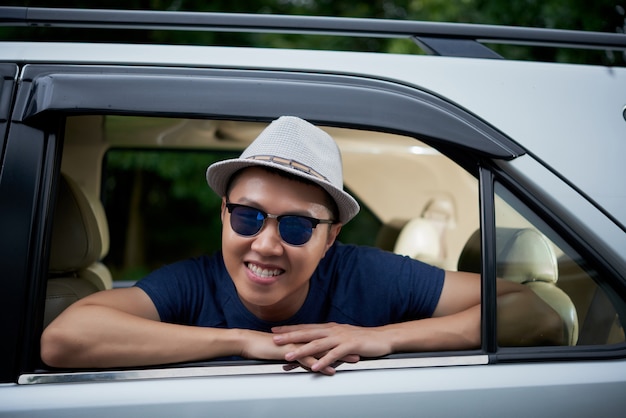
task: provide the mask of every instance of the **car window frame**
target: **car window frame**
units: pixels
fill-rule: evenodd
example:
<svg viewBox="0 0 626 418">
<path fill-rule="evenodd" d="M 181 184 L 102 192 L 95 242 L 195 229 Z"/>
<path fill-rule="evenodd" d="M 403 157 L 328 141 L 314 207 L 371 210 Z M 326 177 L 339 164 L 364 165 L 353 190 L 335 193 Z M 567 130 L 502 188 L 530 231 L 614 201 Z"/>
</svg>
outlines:
<svg viewBox="0 0 626 418">
<path fill-rule="evenodd" d="M 118 66 L 34 65 L 24 66 L 20 88 L 16 96 L 16 105 L 12 116 L 13 124 L 32 131 L 42 136 L 42 142 L 54 143 L 54 133 L 69 115 L 113 114 L 200 117 L 268 121 L 287 111 L 288 104 L 301 102 L 300 97 L 309 98 L 298 112 L 302 117 L 331 126 L 352 127 L 411 134 L 454 149 L 459 148 L 459 142 L 468 141 L 479 148 L 477 152 L 509 159 L 523 151 L 502 134 L 471 114 L 431 94 L 418 89 L 387 81 L 344 75 L 310 74 L 248 70 L 244 71 L 205 69 L 139 68 Z M 147 86 L 142 84 L 136 95 L 96 94 L 103 91 L 110 92 L 119 91 L 120 82 L 127 87 L 143 79 L 157 87 L 167 83 L 168 78 L 175 83 L 192 80 L 186 87 L 195 91 L 198 87 L 195 76 L 217 88 L 223 83 L 221 94 L 230 100 L 219 101 L 221 111 L 218 115 L 214 109 L 197 110 L 198 103 L 191 100 L 187 107 L 174 106 L 175 100 L 154 101 L 153 88 L 141 93 Z M 25 316 L 23 348 L 29 354 L 22 359 L 17 375 L 22 375 L 42 366 L 33 359 L 38 351 L 38 337 L 40 329 L 46 277 L 41 260 L 47 260 L 42 249 L 29 257 L 32 265 L 38 266 L 38 270 L 29 275 L 33 291 L 32 299 L 40 302 L 28 304 L 35 316 Z M 48 192 L 40 194 L 39 207 L 41 212 L 47 214 L 53 203 L 52 177 L 57 177 L 61 161 L 57 151 L 47 154 L 51 165 L 46 167 L 47 184 L 39 184 Z M 405 109 L 389 119 L 389 111 L 373 119 L 369 113 L 349 111 L 349 104 L 362 104 L 367 96 L 384 108 L 391 106 Z M 409 116 L 420 111 L 439 122 L 432 131 L 416 132 L 415 118 Z M 250 83 L 254 83 L 259 98 L 273 97 L 278 106 L 260 106 L 264 101 L 250 100 Z M 32 220 L 32 224 L 41 227 L 33 235 L 37 241 L 48 242 L 51 231 L 43 229 L 44 222 Z M 181 98 L 189 93 L 168 87 L 163 94 Z M 319 99 L 333 104 L 337 112 L 328 112 L 328 106 L 322 106 L 324 113 L 319 112 Z M 284 99 L 278 100 L 276 95 L 267 92 L 282 93 Z M 311 100 L 311 94 L 302 94 L 314 91 L 318 100 Z M 462 352 L 462 356 L 474 356 L 475 352 Z M 128 105 L 128 97 L 133 97 L 132 106 Z M 212 98 L 220 91 L 212 90 Z M 258 89 L 258 85 L 265 85 L 266 89 Z M 242 103 L 250 103 L 245 106 L 237 106 Z"/>
<path fill-rule="evenodd" d="M 5 126 L 6 134 L 2 157 L 2 171 L 0 175 L 0 227 L 3 232 L 0 242 L 0 263 L 3 273 L 0 282 L 0 315 L 13 320 L 3 321 L 1 328 L 4 342 L 0 347 L 0 382 L 14 381 L 20 371 L 34 368 L 39 362 L 39 337 L 42 331 L 43 303 L 45 292 L 45 274 L 47 263 L 47 237 L 51 228 L 49 217 L 56 193 L 54 189 L 61 159 L 61 148 L 58 142 L 58 134 L 62 129 L 58 120 L 51 121 L 44 130 L 17 122 L 13 113 Z M 13 94 L 21 94 L 22 86 L 7 88 L 3 86 L 2 99 L 12 98 Z M 5 112 L 13 112 L 13 107 L 4 103 L 1 107 Z M 9 94 L 4 92 L 15 89 Z"/>
<path fill-rule="evenodd" d="M 505 163 L 484 160 L 479 168 L 481 183 L 481 229 L 482 267 L 487 273 L 483 278 L 483 299 L 491 302 L 483 305 L 483 330 L 490 333 L 490 338 L 494 338 L 497 320 L 496 309 L 495 286 L 488 285 L 495 282 L 496 274 L 496 215 L 495 206 L 496 184 L 504 188 L 523 204 L 533 215 L 536 219 L 569 245 L 597 269 L 601 272 L 603 280 L 598 286 L 612 302 L 624 328 L 626 324 L 626 301 L 621 295 L 626 295 L 626 280 L 607 259 L 601 256 L 601 251 L 611 251 L 601 246 L 596 247 L 583 232 L 581 236 L 568 224 L 561 209 L 550 205 L 551 197 L 538 190 L 529 190 L 524 187 L 523 179 Z M 483 347 L 495 362 L 510 362 L 560 359 L 561 360 L 592 360 L 626 357 L 626 342 L 610 345 L 591 345 L 536 347 L 510 347 L 498 346 L 497 337 L 488 343 L 483 342 Z"/>
<path fill-rule="evenodd" d="M 5 63 L 0 63 L 0 197 L 9 190 L 14 190 L 4 174 L 8 171 L 5 166 L 5 161 L 7 150 L 7 140 L 12 100 L 19 70 L 17 64 Z M 11 245 L 10 235 L 5 232 L 0 237 L 0 263 L 3 273 L 0 277 L 0 288 L 8 290 L 0 294 L 0 314 L 2 318 L 13 318 L 16 314 L 14 309 L 19 308 L 13 303 L 12 293 L 20 290 L 21 286 L 11 279 L 14 267 L 11 263 L 11 258 L 7 252 Z M 8 359 L 8 362 L 0 361 L 0 382 L 4 381 L 13 373 L 8 364 L 15 363 L 19 349 L 15 344 L 3 343 L 0 347 L 0 358 Z M 9 216 L 12 212 L 8 206 L 5 199 L 0 198 L 0 230 L 5 231 L 9 230 Z M 8 324 L 3 320 L 4 324 L 0 328 L 3 336 L 9 341 L 16 341 L 19 334 L 19 325 L 12 323 Z M 13 153 L 11 148 L 8 153 Z M 4 295 L 12 295 L 8 298 Z"/>
<path fill-rule="evenodd" d="M 18 75 L 19 69 L 16 64 L 4 63 L 0 63 L 0 160 L 2 162 L 9 119 L 15 83 Z"/>
<path fill-rule="evenodd" d="M 488 162 L 478 170 L 481 223 L 483 234 L 484 257 L 483 302 L 483 340 L 480 352 L 447 353 L 441 357 L 460 355 L 468 360 L 478 354 L 482 362 L 503 359 L 497 346 L 495 332 L 495 263 L 490 256 L 495 238 L 493 206 L 493 184 L 495 172 L 492 160 L 512 160 L 526 151 L 499 131 L 465 110 L 427 92 L 388 80 L 369 79 L 361 76 L 245 70 L 160 68 L 138 68 L 118 66 L 30 65 L 24 72 L 24 81 L 18 94 L 13 124 L 39 133 L 44 141 L 51 145 L 43 172 L 46 182 L 41 184 L 40 217 L 32 220 L 33 225 L 39 225 L 37 238 L 40 250 L 29 257 L 31 261 L 44 260 L 44 245 L 50 234 L 49 229 L 43 232 L 44 216 L 52 205 L 54 193 L 53 186 L 60 164 L 60 147 L 54 148 L 55 134 L 67 116 L 79 114 L 104 114 L 151 115 L 267 121 L 287 111 L 287 104 L 299 103 L 303 92 L 322 90 L 314 95 L 318 100 L 311 100 L 296 110 L 299 115 L 324 125 L 386 131 L 415 137 L 442 151 L 467 168 L 479 161 Z M 160 85 L 170 79 L 178 83 L 189 77 L 187 88 L 199 89 L 193 82 L 194 76 L 217 87 L 226 80 L 231 83 L 216 92 L 226 96 L 235 92 L 220 110 L 212 108 L 199 112 L 195 101 L 191 100 L 186 107 L 172 106 L 176 100 L 159 101 L 142 92 L 150 82 Z M 36 332 L 29 331 L 24 344 L 30 354 L 20 363 L 18 375 L 26 375 L 35 369 L 33 356 L 39 343 Z M 379 107 L 390 109 L 402 107 L 404 111 L 395 113 L 387 111 L 373 116 L 366 112 L 356 112 L 349 105 L 369 102 L 367 98 L 380 100 Z M 281 99 L 272 101 L 273 106 L 260 106 L 257 100 L 250 100 L 250 83 L 267 87 L 256 92 L 260 97 L 273 97 L 283 88 Z M 43 302 L 45 273 L 40 269 L 30 275 L 34 283 L 32 300 Z M 116 92 L 121 85 L 128 87 L 145 77 L 147 82 L 137 87 L 137 95 L 118 97 L 114 94 L 96 95 L 96 91 Z M 421 119 L 415 117 L 421 109 L 434 118 L 428 131 L 421 125 Z M 37 330 L 36 323 L 41 313 L 27 317 L 24 329 Z M 546 351 L 541 348 L 531 348 L 520 358 L 538 360 L 536 353 Z M 320 99 L 333 104 L 337 112 L 329 111 L 328 106 L 320 106 Z M 179 97 L 184 94 L 171 88 L 165 93 Z M 462 122 L 453 128 L 446 121 Z M 334 92 L 332 101 L 327 98 L 329 92 Z M 556 357 L 562 357 L 562 350 L 558 350 Z M 147 108 L 143 107 L 156 102 L 160 103 Z M 426 357 L 433 354 L 425 353 L 417 356 Z M 61 91 L 52 86 L 65 87 Z M 239 107 L 242 102 L 249 105 Z"/>
</svg>

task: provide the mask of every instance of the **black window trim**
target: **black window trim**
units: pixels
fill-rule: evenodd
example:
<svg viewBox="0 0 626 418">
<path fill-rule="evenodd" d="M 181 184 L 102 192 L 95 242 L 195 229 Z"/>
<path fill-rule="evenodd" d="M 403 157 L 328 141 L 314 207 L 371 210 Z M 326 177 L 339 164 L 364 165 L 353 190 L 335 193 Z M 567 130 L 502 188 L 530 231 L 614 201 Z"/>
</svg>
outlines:
<svg viewBox="0 0 626 418">
<path fill-rule="evenodd" d="M 0 263 L 3 271 L 0 296 L 0 315 L 11 320 L 4 321 L 1 327 L 3 342 L 0 348 L 0 382 L 14 381 L 21 371 L 32 369 L 39 361 L 39 339 L 42 329 L 46 270 L 48 255 L 47 237 L 50 233 L 51 225 L 46 221 L 50 216 L 54 192 L 55 176 L 60 166 L 61 156 L 56 134 L 58 130 L 45 131 L 18 123 L 11 123 L 4 157 L 0 187 L 0 196 L 11 196 L 11 199 L 0 199 L 0 226 L 6 239 L 0 241 Z"/>
<path fill-rule="evenodd" d="M 512 159 L 525 153 L 524 149 L 504 134 L 476 116 L 448 101 L 416 87 L 403 85 L 396 82 L 359 76 L 262 70 L 195 69 L 152 67 L 27 65 L 23 73 L 23 83 L 31 85 L 29 93 L 18 96 L 13 120 L 36 125 L 53 113 L 91 114 L 111 114 L 111 108 L 117 114 L 146 114 L 166 116 L 267 121 L 286 114 L 298 115 L 318 124 L 376 130 L 414 136 L 441 147 L 461 148 L 497 159 Z M 164 92 L 164 85 L 168 85 L 167 101 L 154 92 Z"/>
<path fill-rule="evenodd" d="M 496 301 L 497 297 L 495 285 L 496 279 L 495 218 L 494 187 L 494 177 L 492 171 L 481 165 L 479 169 L 479 204 L 481 239 L 481 269 L 482 273 L 481 302 L 481 338 L 483 351 L 491 355 L 496 354 L 498 350 L 497 333 Z"/>
<path fill-rule="evenodd" d="M 4 149 L 5 145 L 8 125 L 13 99 L 15 83 L 18 77 L 19 68 L 16 64 L 4 63 L 0 63 L 0 163 L 3 159 Z"/>
</svg>

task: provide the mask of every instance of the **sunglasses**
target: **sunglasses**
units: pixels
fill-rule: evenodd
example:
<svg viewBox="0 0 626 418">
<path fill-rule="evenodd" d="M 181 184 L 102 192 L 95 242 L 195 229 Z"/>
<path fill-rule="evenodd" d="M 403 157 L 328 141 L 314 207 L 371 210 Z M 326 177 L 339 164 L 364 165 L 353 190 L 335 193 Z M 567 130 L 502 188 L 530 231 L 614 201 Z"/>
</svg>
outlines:
<svg viewBox="0 0 626 418">
<path fill-rule="evenodd" d="M 244 205 L 231 203 L 226 203 L 226 207 L 230 215 L 230 224 L 232 229 L 239 235 L 246 237 L 252 237 L 258 234 L 263 227 L 267 218 L 273 218 L 277 220 L 278 224 L 278 229 L 281 239 L 286 243 L 293 246 L 300 246 L 306 244 L 310 239 L 313 233 L 313 229 L 319 224 L 334 224 L 333 220 L 325 220 L 299 215 L 272 215 L 256 208 Z"/>
</svg>

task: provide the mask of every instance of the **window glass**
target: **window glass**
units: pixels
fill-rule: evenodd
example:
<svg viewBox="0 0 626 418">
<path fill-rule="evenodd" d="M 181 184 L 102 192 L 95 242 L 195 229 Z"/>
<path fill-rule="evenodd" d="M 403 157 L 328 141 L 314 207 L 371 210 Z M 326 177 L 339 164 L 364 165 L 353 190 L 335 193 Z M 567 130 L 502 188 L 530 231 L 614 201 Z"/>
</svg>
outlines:
<svg viewBox="0 0 626 418">
<path fill-rule="evenodd" d="M 624 341 L 624 333 L 619 317 L 610 297 L 610 289 L 606 286 L 602 286 L 602 278 L 592 261 L 584 258 L 546 224 L 538 219 L 521 201 L 500 184 L 496 183 L 495 211 L 496 215 L 496 252 L 497 272 L 499 277 L 521 283 L 529 287 L 561 315 L 565 326 L 562 345 L 591 345 L 619 343 Z"/>
</svg>

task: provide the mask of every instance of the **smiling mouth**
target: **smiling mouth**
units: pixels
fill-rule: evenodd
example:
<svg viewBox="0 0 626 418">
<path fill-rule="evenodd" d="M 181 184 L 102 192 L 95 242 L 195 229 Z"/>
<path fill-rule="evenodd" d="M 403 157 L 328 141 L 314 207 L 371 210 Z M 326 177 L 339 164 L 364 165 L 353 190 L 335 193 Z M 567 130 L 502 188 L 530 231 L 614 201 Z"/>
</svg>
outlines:
<svg viewBox="0 0 626 418">
<path fill-rule="evenodd" d="M 261 278 L 270 278 L 278 276 L 282 274 L 285 271 L 281 269 L 269 269 L 263 268 L 251 263 L 247 263 L 246 265 L 249 270 L 257 276 Z"/>
</svg>

